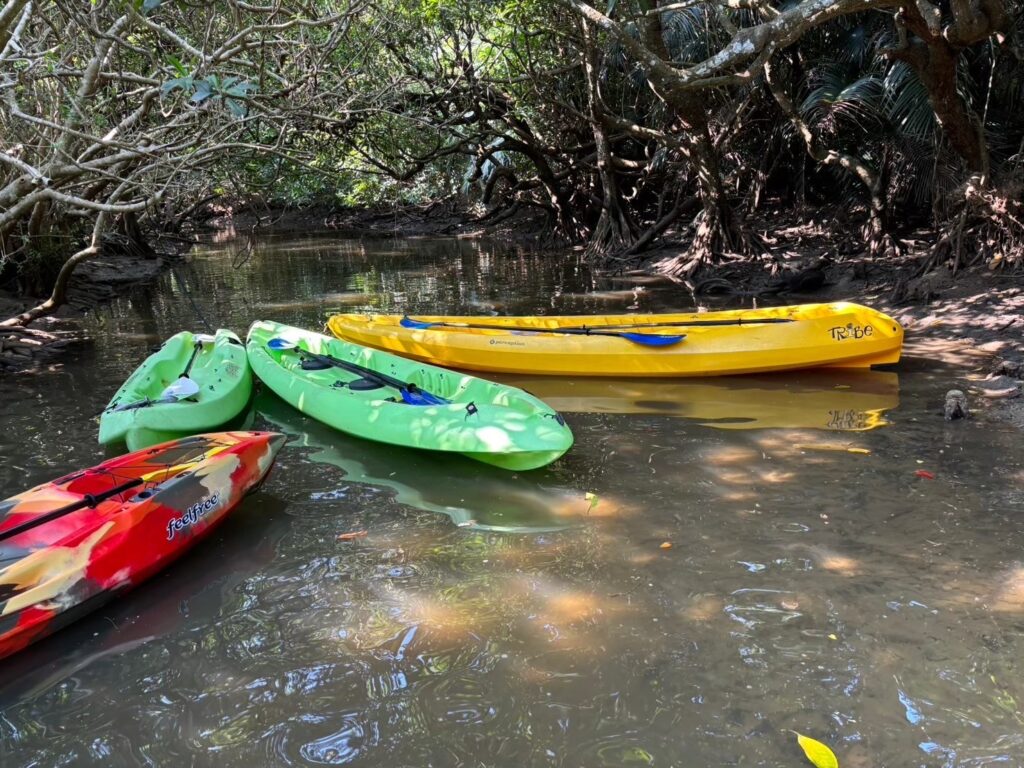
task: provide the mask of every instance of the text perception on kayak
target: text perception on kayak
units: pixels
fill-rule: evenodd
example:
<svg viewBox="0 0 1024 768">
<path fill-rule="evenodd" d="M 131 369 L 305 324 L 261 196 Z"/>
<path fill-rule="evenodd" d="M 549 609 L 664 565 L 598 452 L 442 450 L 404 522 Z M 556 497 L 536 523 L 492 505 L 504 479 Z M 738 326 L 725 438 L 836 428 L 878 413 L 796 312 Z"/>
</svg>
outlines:
<svg viewBox="0 0 1024 768">
<path fill-rule="evenodd" d="M 185 530 L 198 522 L 217 506 L 220 496 L 219 492 L 214 494 L 192 505 L 179 517 L 172 517 L 167 524 L 167 541 L 173 540 L 176 532 Z"/>
</svg>

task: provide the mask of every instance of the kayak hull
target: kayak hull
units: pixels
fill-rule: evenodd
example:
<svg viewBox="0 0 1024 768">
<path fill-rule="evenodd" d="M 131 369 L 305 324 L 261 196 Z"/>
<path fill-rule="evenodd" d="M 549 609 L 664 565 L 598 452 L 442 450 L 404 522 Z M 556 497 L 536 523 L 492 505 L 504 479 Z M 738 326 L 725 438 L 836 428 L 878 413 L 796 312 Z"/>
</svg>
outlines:
<svg viewBox="0 0 1024 768">
<path fill-rule="evenodd" d="M 142 442 L 132 436 L 132 432 L 146 432 L 188 434 L 214 430 L 237 416 L 245 408 L 251 397 L 253 382 L 244 347 L 237 335 L 228 330 L 220 329 L 211 337 L 182 332 L 171 337 L 138 367 L 115 394 L 100 418 L 99 441 L 102 445 L 127 441 L 130 449 Z M 203 342 L 189 370 L 189 377 L 199 385 L 199 394 L 186 400 L 118 411 L 116 407 L 151 399 L 157 399 L 164 390 L 178 379 L 188 366 L 197 342 Z"/>
<path fill-rule="evenodd" d="M 258 378 L 281 398 L 307 415 L 339 430 L 369 440 L 412 448 L 463 454 L 476 460 L 510 470 L 525 470 L 543 467 L 563 455 L 572 444 L 572 435 L 561 416 L 538 399 L 518 389 L 406 359 L 278 323 L 258 321 L 250 329 L 246 343 L 251 367 Z M 302 365 L 310 353 L 325 355 L 367 368 L 401 383 L 410 383 L 449 402 L 438 405 L 412 405 L 404 400 L 404 395 L 395 386 L 383 386 L 355 373 L 335 367 L 311 369 Z M 268 342 L 275 338 L 301 347 L 303 351 L 270 349 Z"/>
<path fill-rule="evenodd" d="M 402 327 L 400 315 L 333 315 L 327 324 L 334 335 L 347 341 L 393 352 L 413 359 L 466 370 L 560 376 L 639 377 L 719 376 L 825 367 L 865 368 L 899 362 L 904 331 L 894 319 L 867 307 L 845 302 L 691 314 L 523 317 L 415 316 L 416 323 L 443 323 L 496 326 L 488 329 L 438 326 L 422 329 Z M 580 329 L 585 326 L 606 333 L 682 336 L 678 342 L 662 346 L 651 346 L 615 336 L 556 333 L 560 329 Z"/>
<path fill-rule="evenodd" d="M 205 537 L 250 492 L 264 480 L 284 439 L 281 434 L 236 432 L 189 437 L 127 455 L 41 485 L 0 503 L 0 657 L 15 653 L 154 575 Z M 20 531 L 20 527 L 52 511 L 91 498 L 92 504 Z"/>
</svg>

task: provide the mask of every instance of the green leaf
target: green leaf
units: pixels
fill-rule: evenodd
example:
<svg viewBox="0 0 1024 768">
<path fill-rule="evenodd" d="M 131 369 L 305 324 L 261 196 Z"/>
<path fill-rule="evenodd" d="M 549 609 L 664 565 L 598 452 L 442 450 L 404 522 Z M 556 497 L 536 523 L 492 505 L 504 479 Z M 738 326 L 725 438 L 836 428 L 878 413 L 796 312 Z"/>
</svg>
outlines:
<svg viewBox="0 0 1024 768">
<path fill-rule="evenodd" d="M 168 55 L 167 58 L 168 63 L 172 66 L 180 78 L 184 78 L 188 76 L 188 71 L 180 60 L 176 57 L 172 55 Z"/>
<path fill-rule="evenodd" d="M 821 742 L 809 737 L 805 736 L 794 731 L 799 744 L 803 750 L 808 760 L 817 768 L 839 768 L 838 760 L 830 748 Z"/>
<path fill-rule="evenodd" d="M 225 94 L 230 96 L 241 97 L 247 96 L 248 94 L 257 90 L 257 86 L 253 83 L 247 82 L 243 82 L 228 88 L 224 89 Z"/>
</svg>

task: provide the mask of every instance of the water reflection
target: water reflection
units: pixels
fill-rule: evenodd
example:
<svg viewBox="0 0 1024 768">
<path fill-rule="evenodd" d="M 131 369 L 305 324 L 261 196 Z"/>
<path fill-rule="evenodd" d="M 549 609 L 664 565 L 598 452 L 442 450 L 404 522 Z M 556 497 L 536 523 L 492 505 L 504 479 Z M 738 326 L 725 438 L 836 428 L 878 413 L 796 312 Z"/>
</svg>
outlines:
<svg viewBox="0 0 1024 768">
<path fill-rule="evenodd" d="M 422 510 L 446 515 L 459 526 L 494 531 L 537 532 L 562 529 L 572 521 L 586 516 L 597 506 L 603 515 L 614 502 L 594 503 L 585 491 L 560 486 L 550 472 L 544 470 L 511 477 L 505 472 L 485 467 L 478 468 L 458 457 L 395 447 L 354 438 L 307 417 L 267 390 L 262 388 L 256 399 L 255 411 L 270 425 L 294 438 L 289 446 L 312 450 L 307 453 L 309 460 L 333 465 L 344 472 L 344 482 L 382 487 L 393 491 L 397 501 Z M 344 498 L 344 487 L 335 491 L 335 498 Z"/>
<path fill-rule="evenodd" d="M 899 377 L 895 372 L 867 371 L 811 371 L 762 376 L 744 376 L 701 379 L 664 380 L 533 377 L 522 375 L 495 376 L 497 380 L 525 389 L 560 411 L 629 414 L 652 413 L 689 419 L 699 424 L 724 429 L 804 428 L 838 431 L 864 431 L 887 425 L 883 414 L 899 406 Z"/>
</svg>

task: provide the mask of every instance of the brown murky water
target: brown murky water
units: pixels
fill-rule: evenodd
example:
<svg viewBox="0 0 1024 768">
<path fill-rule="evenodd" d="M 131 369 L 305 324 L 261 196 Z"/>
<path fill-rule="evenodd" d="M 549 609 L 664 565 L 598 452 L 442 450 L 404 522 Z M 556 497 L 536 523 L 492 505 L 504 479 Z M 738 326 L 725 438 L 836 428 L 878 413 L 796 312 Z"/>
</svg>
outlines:
<svg viewBox="0 0 1024 768">
<path fill-rule="evenodd" d="M 246 422 L 292 435 L 269 482 L 208 542 L 154 581 L 33 649 L 0 664 L 0 766 L 214 766 L 311 765 L 414 766 L 804 766 L 790 728 L 831 744 L 843 767 L 1024 765 L 1024 681 L 1015 664 L 1024 646 L 1024 462 L 1019 433 L 983 419 L 947 426 L 936 413 L 954 372 L 915 365 L 912 370 L 650 383 L 513 379 L 564 411 L 577 439 L 572 451 L 548 469 L 517 476 L 471 462 L 362 443 L 309 420 L 264 392 Z M 47 372 L 1 380 L 0 497 L 101 458 L 93 417 L 151 346 L 180 328 L 203 328 L 195 313 L 241 332 L 258 316 L 318 328 L 333 311 L 370 309 L 418 312 L 574 312 L 687 308 L 686 294 L 622 283 L 592 284 L 584 267 L 468 241 L 265 240 L 242 266 L 232 244 L 208 248 L 152 289 L 124 300 L 92 319 L 98 340 Z M 346 543 L 337 534 L 362 528 L 369 536 Z"/>
</svg>

